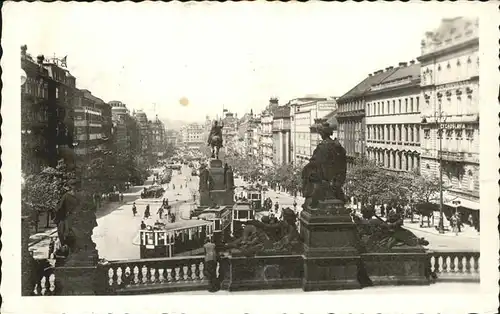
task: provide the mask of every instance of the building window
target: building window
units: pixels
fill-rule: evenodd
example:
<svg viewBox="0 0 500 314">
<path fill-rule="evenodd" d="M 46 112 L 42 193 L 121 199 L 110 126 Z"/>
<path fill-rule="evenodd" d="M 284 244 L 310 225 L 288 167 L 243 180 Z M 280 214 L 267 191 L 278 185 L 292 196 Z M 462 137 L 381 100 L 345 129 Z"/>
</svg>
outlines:
<svg viewBox="0 0 500 314">
<path fill-rule="evenodd" d="M 398 101 L 399 110 L 398 113 L 401 113 L 402 111 L 402 102 L 400 98 Z"/>
<path fill-rule="evenodd" d="M 416 112 L 419 112 L 419 96 L 417 96 L 416 99 Z"/>
<path fill-rule="evenodd" d="M 396 103 L 394 99 L 392 105 L 393 105 L 392 108 L 392 113 L 394 114 L 396 111 Z"/>
<path fill-rule="evenodd" d="M 55 89 L 56 95 L 56 99 L 60 98 L 59 97 L 59 89 L 57 88 Z"/>
<path fill-rule="evenodd" d="M 413 98 L 410 98 L 410 112 L 413 112 L 414 105 L 413 100 Z"/>
<path fill-rule="evenodd" d="M 405 113 L 408 113 L 408 98 L 405 98 Z"/>
</svg>

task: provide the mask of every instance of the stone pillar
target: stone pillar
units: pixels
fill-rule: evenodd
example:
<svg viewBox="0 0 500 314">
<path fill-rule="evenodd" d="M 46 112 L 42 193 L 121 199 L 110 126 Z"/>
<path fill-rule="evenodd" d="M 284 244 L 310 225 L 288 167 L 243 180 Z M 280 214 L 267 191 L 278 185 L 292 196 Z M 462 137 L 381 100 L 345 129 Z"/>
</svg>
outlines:
<svg viewBox="0 0 500 314">
<path fill-rule="evenodd" d="M 300 217 L 301 226 L 299 230 L 304 241 L 304 270 L 302 287 L 304 291 L 321 290 L 352 289 L 359 289 L 360 285 L 357 278 L 360 255 L 356 247 L 357 239 L 357 232 L 356 227 L 352 221 L 348 211 L 341 200 L 320 201 L 319 209 L 307 210 L 302 210 Z"/>
<path fill-rule="evenodd" d="M 60 291 L 59 295 L 94 295 L 98 294 L 106 288 L 106 278 L 103 276 L 99 276 L 97 267 L 98 261 L 98 252 L 92 238 L 93 229 L 97 226 L 94 206 L 87 202 L 87 205 L 83 205 L 77 215 L 73 218 L 72 225 L 76 240 L 74 247 L 71 251 L 63 266 L 57 266 L 55 271 L 56 275 L 56 288 Z"/>
<path fill-rule="evenodd" d="M 407 170 L 407 152 L 402 152 L 402 168 L 403 170 Z"/>
</svg>

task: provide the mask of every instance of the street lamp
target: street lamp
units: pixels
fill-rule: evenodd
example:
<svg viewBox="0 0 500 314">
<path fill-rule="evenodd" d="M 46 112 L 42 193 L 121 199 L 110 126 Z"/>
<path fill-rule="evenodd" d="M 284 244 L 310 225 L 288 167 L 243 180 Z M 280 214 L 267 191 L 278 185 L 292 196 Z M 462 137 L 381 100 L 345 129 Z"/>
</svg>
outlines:
<svg viewBox="0 0 500 314">
<path fill-rule="evenodd" d="M 438 228 L 440 234 L 444 234 L 444 228 L 443 205 L 443 182 L 442 159 L 442 147 L 443 129 L 443 125 L 446 121 L 447 118 L 444 111 L 439 110 L 434 113 L 434 117 L 437 128 L 439 141 L 439 148 L 438 152 L 439 162 L 439 184 L 440 202 L 439 204 L 440 216 Z M 439 106 L 441 110 L 441 102 L 439 102 Z"/>
</svg>

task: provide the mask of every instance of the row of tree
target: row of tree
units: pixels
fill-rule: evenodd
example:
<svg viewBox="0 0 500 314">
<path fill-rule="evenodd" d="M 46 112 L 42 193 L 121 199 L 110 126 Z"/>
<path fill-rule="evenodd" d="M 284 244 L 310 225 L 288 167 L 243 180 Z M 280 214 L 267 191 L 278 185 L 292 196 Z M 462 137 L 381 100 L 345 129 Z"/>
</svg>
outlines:
<svg viewBox="0 0 500 314">
<path fill-rule="evenodd" d="M 417 172 L 400 172 L 388 171 L 373 161 L 359 158 L 347 172 L 346 181 L 344 186 L 346 195 L 355 198 L 357 202 L 364 204 L 372 203 L 373 204 L 406 203 L 410 201 L 415 204 L 430 203 L 436 200 L 440 186 L 439 178 L 422 176 Z M 290 193 L 294 194 L 301 191 L 302 185 L 301 173 L 303 165 L 286 164 L 282 165 L 275 165 L 269 168 L 264 168 L 261 161 L 254 156 L 241 156 L 234 152 L 226 154 L 226 161 L 236 170 L 238 174 L 251 181 L 265 181 L 273 188 L 283 188 Z M 446 185 L 442 189 L 447 190 Z"/>
</svg>

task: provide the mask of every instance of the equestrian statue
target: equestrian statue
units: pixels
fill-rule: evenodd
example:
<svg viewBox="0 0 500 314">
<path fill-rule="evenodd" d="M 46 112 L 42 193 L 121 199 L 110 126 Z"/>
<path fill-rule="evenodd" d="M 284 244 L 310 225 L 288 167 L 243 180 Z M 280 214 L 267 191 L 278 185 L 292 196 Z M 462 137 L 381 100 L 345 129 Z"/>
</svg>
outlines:
<svg viewBox="0 0 500 314">
<path fill-rule="evenodd" d="M 208 139 L 208 145 L 211 146 L 212 151 L 211 158 L 214 158 L 219 159 L 219 151 L 221 147 L 223 147 L 222 135 L 222 131 L 223 125 L 219 126 L 217 121 L 215 121 L 210 132 Z"/>
</svg>

